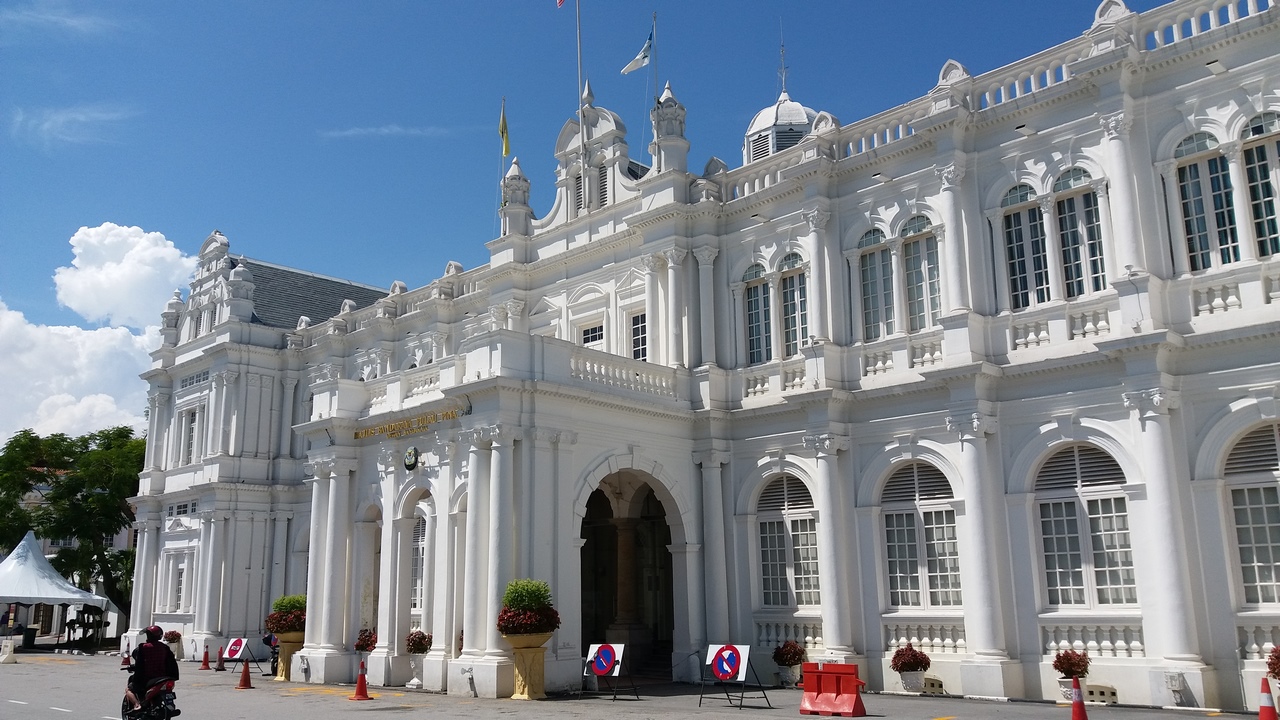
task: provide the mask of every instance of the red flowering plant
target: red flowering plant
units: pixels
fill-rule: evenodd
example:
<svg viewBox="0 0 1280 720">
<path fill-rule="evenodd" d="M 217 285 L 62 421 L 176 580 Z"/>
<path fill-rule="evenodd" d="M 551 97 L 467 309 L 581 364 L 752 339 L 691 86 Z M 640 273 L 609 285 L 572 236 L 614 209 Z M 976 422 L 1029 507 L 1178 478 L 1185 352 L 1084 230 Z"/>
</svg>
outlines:
<svg viewBox="0 0 1280 720">
<path fill-rule="evenodd" d="M 1274 647 L 1267 657 L 1267 664 L 1268 674 L 1270 677 L 1280 679 L 1280 647 Z"/>
<path fill-rule="evenodd" d="M 432 644 L 432 634 L 424 632 L 420 630 L 413 630 L 405 637 L 406 651 L 410 654 L 425 654 L 430 651 Z"/>
<path fill-rule="evenodd" d="M 265 622 L 265 629 L 269 632 L 275 634 L 294 632 L 301 632 L 305 630 L 306 606 L 306 596 L 302 594 L 281 596 L 275 600 L 272 605 L 273 612 L 268 615 Z"/>
<path fill-rule="evenodd" d="M 360 630 L 358 637 L 354 645 L 354 650 L 362 652 L 370 652 L 376 647 L 377 641 L 377 635 L 376 631 L 365 628 Z"/>
<path fill-rule="evenodd" d="M 1090 658 L 1086 653 L 1069 650 L 1063 650 L 1056 654 L 1052 663 L 1052 667 L 1061 674 L 1063 678 L 1070 678 L 1085 677 L 1088 673 L 1088 667 L 1090 663 Z"/>
<path fill-rule="evenodd" d="M 772 658 L 777 666 L 788 667 L 798 665 L 805 661 L 806 653 L 805 649 L 794 640 L 787 640 L 781 645 L 774 648 Z"/>
<path fill-rule="evenodd" d="M 554 609 L 548 582 L 529 579 L 517 579 L 509 582 L 503 595 L 503 606 L 497 618 L 497 628 L 503 635 L 536 634 L 549 633 L 559 628 L 561 623 L 558 612 Z"/>
<path fill-rule="evenodd" d="M 176 630 L 168 630 L 163 635 L 163 641 L 167 643 L 173 643 L 180 642 L 182 637 L 181 633 Z"/>
<path fill-rule="evenodd" d="M 900 647 L 892 656 L 890 666 L 892 671 L 900 673 L 909 672 L 921 672 L 929 669 L 931 661 L 927 654 L 922 651 L 914 649 L 911 643 L 907 643 L 904 647 Z"/>
</svg>

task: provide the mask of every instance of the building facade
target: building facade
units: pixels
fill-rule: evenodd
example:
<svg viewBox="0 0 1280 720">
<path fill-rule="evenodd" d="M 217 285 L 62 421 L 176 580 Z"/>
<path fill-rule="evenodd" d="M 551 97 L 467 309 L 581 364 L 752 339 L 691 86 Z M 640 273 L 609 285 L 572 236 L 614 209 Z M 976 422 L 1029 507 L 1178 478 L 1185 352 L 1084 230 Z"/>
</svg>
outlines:
<svg viewBox="0 0 1280 720">
<path fill-rule="evenodd" d="M 1280 242 L 1275 195 L 1280 183 L 1280 13 L 1262 0 L 1177 2 L 1140 14 L 1105 0 L 1081 37 L 978 77 L 948 60 L 934 88 L 916 100 L 848 125 L 782 96 L 750 123 L 739 168 L 713 158 L 701 173 L 689 170 L 684 108 L 669 86 L 651 113 L 651 167 L 630 158 L 623 121 L 584 92 L 584 128 L 571 119 L 557 138 L 554 207 L 536 217 L 518 160 L 502 180 L 502 235 L 488 243 L 490 263 L 470 270 L 452 262 L 427 287 L 374 289 L 232 256 L 225 236 L 208 238 L 187 300 L 176 295 L 164 314 L 164 345 L 153 354 L 148 468 L 137 500 L 141 533 L 133 625 L 180 625 L 201 649 L 259 631 L 274 596 L 307 592 L 307 633 L 293 676 L 308 682 L 350 682 L 359 660 L 351 647 L 362 628 L 378 632 L 368 671 L 374 684 L 403 685 L 413 673 L 402 638 L 418 626 L 435 638 L 421 670 L 425 688 L 493 697 L 512 693 L 512 651 L 494 627 L 505 582 L 520 576 L 550 581 L 564 623 L 547 648 L 548 687 L 576 687 L 589 643 L 624 642 L 634 667 L 694 681 L 710 642 L 751 646 L 751 661 L 767 678 L 773 646 L 794 638 L 815 658 L 858 663 L 873 689 L 899 687 L 888 658 L 908 641 L 927 652 L 947 693 L 1048 699 L 1058 693 L 1053 653 L 1073 647 L 1094 656 L 1088 683 L 1117 690 L 1121 703 L 1236 708 L 1253 703 L 1265 653 L 1280 640 L 1280 465 Z"/>
</svg>

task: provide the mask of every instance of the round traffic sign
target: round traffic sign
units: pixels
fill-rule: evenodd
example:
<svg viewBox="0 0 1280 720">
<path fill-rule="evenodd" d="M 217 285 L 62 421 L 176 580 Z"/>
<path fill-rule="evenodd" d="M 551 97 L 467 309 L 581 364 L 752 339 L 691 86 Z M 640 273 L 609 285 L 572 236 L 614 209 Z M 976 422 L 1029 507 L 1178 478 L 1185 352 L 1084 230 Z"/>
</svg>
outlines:
<svg viewBox="0 0 1280 720">
<path fill-rule="evenodd" d="M 616 652 L 612 645 L 606 644 L 602 644 L 597 650 L 595 657 L 592 663 L 592 670 L 595 675 L 602 676 L 609 674 L 613 669 L 616 659 Z"/>
<path fill-rule="evenodd" d="M 237 638 L 232 640 L 228 646 L 226 653 L 226 657 L 231 658 L 238 658 L 244 643 L 243 638 Z"/>
<path fill-rule="evenodd" d="M 711 664 L 713 675 L 721 681 L 727 681 L 737 677 L 741 661 L 741 655 L 735 645 L 724 645 L 716 653 Z"/>
</svg>

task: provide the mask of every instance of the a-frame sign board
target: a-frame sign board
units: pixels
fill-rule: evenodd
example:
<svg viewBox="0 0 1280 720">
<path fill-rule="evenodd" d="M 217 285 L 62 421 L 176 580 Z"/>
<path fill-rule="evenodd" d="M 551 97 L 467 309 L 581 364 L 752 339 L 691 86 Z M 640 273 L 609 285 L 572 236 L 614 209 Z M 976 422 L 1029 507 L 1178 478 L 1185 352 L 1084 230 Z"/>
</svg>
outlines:
<svg viewBox="0 0 1280 720">
<path fill-rule="evenodd" d="M 224 656 L 227 661 L 252 662 L 258 671 L 261 672 L 262 668 L 252 649 L 252 646 L 248 638 L 231 638 L 228 644 L 227 650 Z"/>
<path fill-rule="evenodd" d="M 617 701 L 618 682 L 612 678 L 620 678 L 622 674 L 625 644 L 609 644 L 591 644 L 588 654 L 588 661 L 583 673 L 584 677 L 594 676 L 598 679 L 604 679 L 612 693 L 612 700 Z M 640 699 L 633 677 L 628 671 L 626 675 L 636 700 Z"/>
<path fill-rule="evenodd" d="M 750 646 L 738 646 L 730 644 L 712 645 L 708 646 L 707 659 L 703 667 L 709 667 L 714 681 L 721 684 L 728 702 L 739 709 L 745 708 L 745 699 L 763 698 L 768 708 L 773 709 L 763 685 L 749 659 Z M 760 691 L 760 696 L 747 696 L 746 691 L 748 686 L 747 677 L 749 671 L 755 682 L 752 687 Z M 704 700 L 707 681 L 704 669 L 700 686 L 699 708 Z M 730 690 L 730 686 L 736 686 L 738 691 L 736 698 Z"/>
</svg>

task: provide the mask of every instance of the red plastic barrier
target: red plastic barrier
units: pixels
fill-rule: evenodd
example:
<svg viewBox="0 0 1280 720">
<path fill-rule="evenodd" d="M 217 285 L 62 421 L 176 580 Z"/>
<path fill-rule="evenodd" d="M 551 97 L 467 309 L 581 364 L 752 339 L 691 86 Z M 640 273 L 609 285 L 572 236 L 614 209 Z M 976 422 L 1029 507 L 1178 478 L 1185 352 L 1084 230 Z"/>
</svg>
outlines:
<svg viewBox="0 0 1280 720">
<path fill-rule="evenodd" d="M 800 714 L 830 716 L 859 717 L 868 715 L 859 692 L 866 683 L 858 678 L 858 666 L 854 664 L 828 663 L 802 663 L 803 694 L 800 706 Z"/>
</svg>

